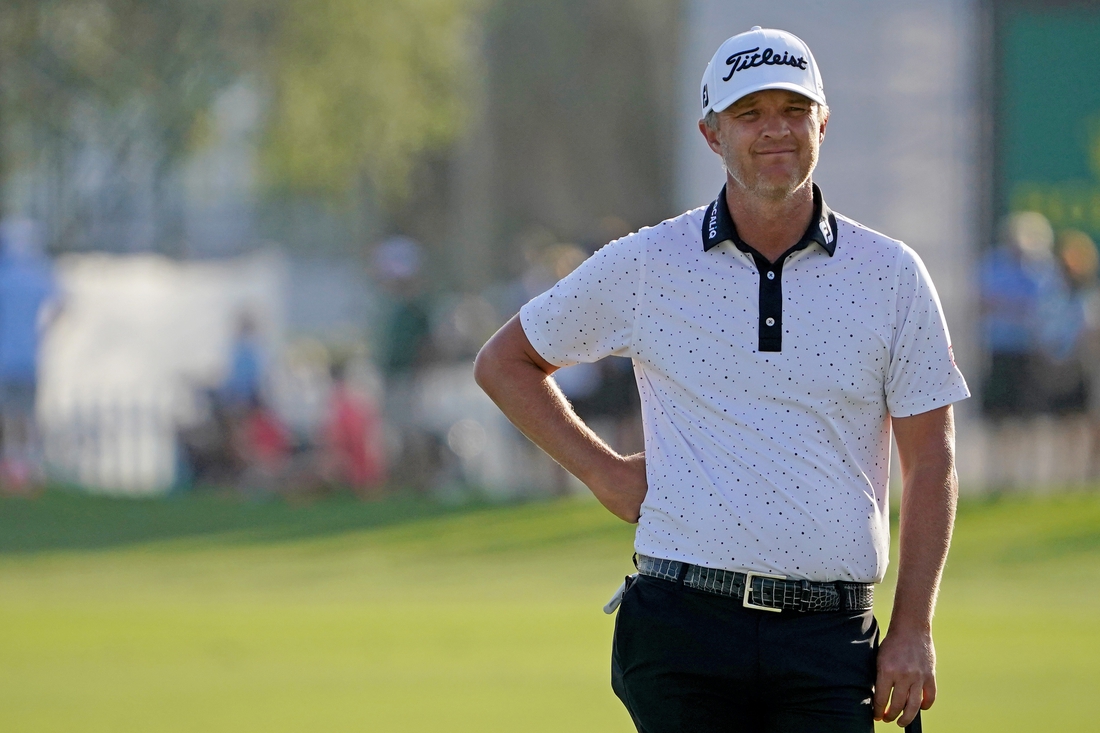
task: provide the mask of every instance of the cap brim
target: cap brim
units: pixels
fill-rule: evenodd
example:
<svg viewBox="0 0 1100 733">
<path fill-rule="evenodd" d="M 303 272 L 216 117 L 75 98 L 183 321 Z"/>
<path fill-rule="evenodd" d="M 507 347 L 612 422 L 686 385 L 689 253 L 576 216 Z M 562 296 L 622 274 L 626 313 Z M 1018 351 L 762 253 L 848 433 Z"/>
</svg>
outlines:
<svg viewBox="0 0 1100 733">
<path fill-rule="evenodd" d="M 741 98 L 760 91 L 774 89 L 785 90 L 797 93 L 822 105 L 826 105 L 825 97 L 812 93 L 804 87 L 796 83 L 776 81 L 778 82 L 767 82 L 742 90 L 738 93 L 711 105 L 711 109 L 716 113 L 722 112 Z"/>
</svg>

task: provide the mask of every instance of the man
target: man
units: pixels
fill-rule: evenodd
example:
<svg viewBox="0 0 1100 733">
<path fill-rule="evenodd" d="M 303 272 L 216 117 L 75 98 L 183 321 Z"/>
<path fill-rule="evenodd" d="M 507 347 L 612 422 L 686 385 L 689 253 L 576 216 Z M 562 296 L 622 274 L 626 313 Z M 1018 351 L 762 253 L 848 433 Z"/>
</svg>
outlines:
<svg viewBox="0 0 1100 733">
<path fill-rule="evenodd" d="M 810 178 L 829 119 L 820 74 L 807 45 L 789 32 L 756 28 L 723 42 L 703 75 L 700 131 L 726 167 L 727 183 L 714 203 L 610 243 L 545 294 L 531 301 L 483 347 L 474 370 L 479 383 L 524 433 L 584 482 L 610 511 L 637 526 L 635 545 L 639 576 L 627 589 L 617 618 L 612 657 L 612 686 L 644 733 L 672 731 L 872 731 L 872 718 L 907 724 L 935 699 L 932 611 L 952 528 L 956 492 L 951 404 L 970 395 L 953 359 L 938 297 L 918 256 L 904 245 L 829 210 Z M 561 366 L 611 355 L 632 357 L 641 398 L 647 450 L 634 456 L 619 456 L 578 420 L 548 375 Z M 898 444 L 903 476 L 900 565 L 890 632 L 880 645 L 871 607 L 872 583 L 882 581 L 888 558 L 888 473 L 891 424 Z"/>
</svg>

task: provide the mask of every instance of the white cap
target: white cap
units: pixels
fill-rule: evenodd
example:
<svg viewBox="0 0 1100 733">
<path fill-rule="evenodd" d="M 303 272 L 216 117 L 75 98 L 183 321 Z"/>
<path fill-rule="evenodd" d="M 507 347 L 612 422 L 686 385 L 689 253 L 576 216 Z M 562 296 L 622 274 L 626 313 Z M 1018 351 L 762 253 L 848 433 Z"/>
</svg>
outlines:
<svg viewBox="0 0 1100 733">
<path fill-rule="evenodd" d="M 799 93 L 822 105 L 826 104 L 820 72 L 814 58 L 805 42 L 789 32 L 755 26 L 749 31 L 729 38 L 720 46 L 705 70 L 701 84 L 702 111 L 704 116 L 710 111 L 720 112 L 748 94 L 767 89 L 783 89 Z"/>
</svg>

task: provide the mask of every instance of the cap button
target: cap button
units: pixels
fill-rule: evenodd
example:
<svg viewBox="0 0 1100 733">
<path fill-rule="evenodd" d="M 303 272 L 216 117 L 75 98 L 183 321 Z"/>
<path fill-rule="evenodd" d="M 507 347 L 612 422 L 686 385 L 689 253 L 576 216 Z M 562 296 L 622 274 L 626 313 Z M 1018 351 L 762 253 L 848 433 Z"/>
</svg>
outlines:
<svg viewBox="0 0 1100 733">
<path fill-rule="evenodd" d="M 762 27 L 760 26 L 754 26 L 749 30 L 752 31 L 758 31 L 762 30 Z"/>
</svg>

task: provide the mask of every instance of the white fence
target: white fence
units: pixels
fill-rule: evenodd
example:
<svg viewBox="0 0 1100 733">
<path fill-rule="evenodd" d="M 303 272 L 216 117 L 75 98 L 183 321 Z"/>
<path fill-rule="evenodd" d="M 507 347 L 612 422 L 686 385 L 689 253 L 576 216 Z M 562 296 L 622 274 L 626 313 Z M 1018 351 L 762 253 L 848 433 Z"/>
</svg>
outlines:
<svg viewBox="0 0 1100 733">
<path fill-rule="evenodd" d="M 39 408 L 39 427 L 47 472 L 52 480 L 78 485 L 94 492 L 122 495 L 152 495 L 168 493 L 177 480 L 176 410 L 171 394 L 127 390 L 70 395 L 64 400 L 45 401 Z"/>
</svg>

